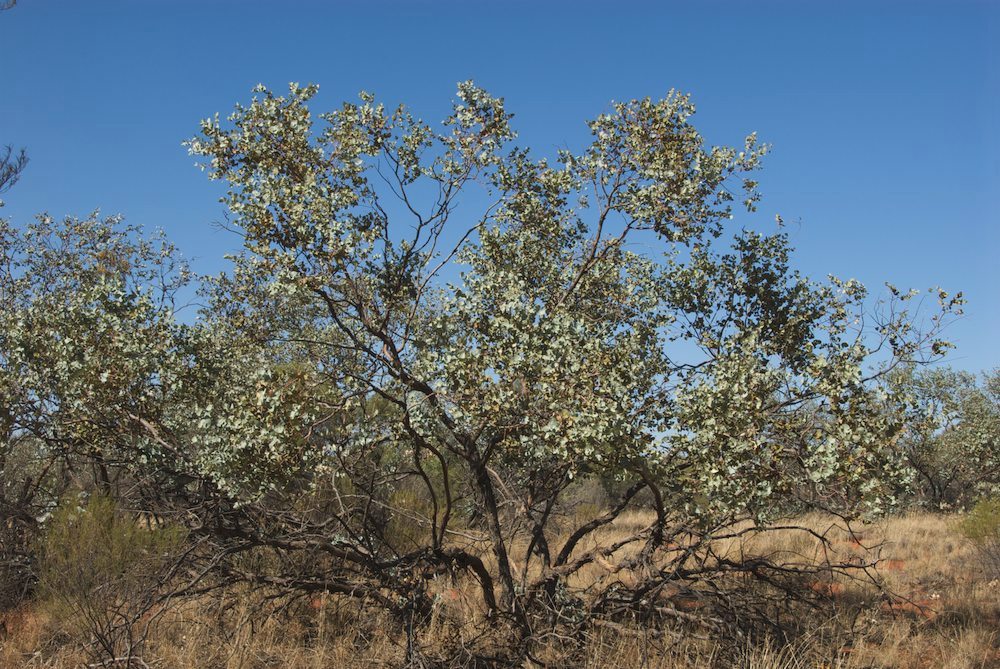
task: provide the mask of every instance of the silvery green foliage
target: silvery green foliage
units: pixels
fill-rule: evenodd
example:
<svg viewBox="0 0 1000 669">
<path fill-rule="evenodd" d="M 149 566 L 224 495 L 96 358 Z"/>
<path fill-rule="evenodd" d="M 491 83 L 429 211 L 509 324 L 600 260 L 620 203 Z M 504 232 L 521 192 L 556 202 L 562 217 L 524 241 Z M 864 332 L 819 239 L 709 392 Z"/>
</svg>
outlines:
<svg viewBox="0 0 1000 669">
<path fill-rule="evenodd" d="M 295 592 L 327 591 L 370 600 L 411 621 L 433 605 L 426 584 L 444 571 L 464 570 L 479 582 L 488 620 L 511 619 L 526 639 L 541 619 L 554 626 L 634 613 L 664 583 L 733 569 L 712 556 L 712 541 L 747 520 L 760 523 L 788 510 L 817 506 L 848 515 L 886 510 L 910 472 L 897 446 L 913 399 L 886 378 L 901 366 L 923 363 L 947 349 L 937 332 L 963 300 L 938 291 L 941 310 L 918 332 L 909 307 L 915 294 L 894 289 L 874 304 L 856 280 L 811 281 L 792 270 L 785 235 L 726 230 L 739 207 L 753 211 L 760 200 L 754 175 L 767 149 L 750 134 L 741 148 L 709 147 L 691 123 L 694 106 L 683 94 L 616 104 L 590 124 L 590 146 L 544 158 L 519 147 L 504 101 L 466 81 L 443 125 L 427 125 L 402 106 L 389 110 L 370 95 L 316 117 L 308 109 L 317 87 L 292 85 L 287 96 L 264 90 L 225 119 L 209 118 L 188 146 L 212 179 L 226 181 L 228 220 L 245 242 L 230 271 L 202 282 L 202 311 L 195 322 L 179 324 L 173 299 L 190 278 L 170 246 L 143 238 L 116 219 L 41 220 L 27 229 L 0 226 L 0 418 L 5 449 L 29 437 L 70 464 L 86 461 L 104 489 L 124 480 L 139 507 L 181 518 L 200 543 L 191 556 L 223 584 L 243 580 Z M 596 477 L 618 491 L 606 509 L 572 523 L 564 502 L 579 477 Z M 656 518 L 610 547 L 594 545 L 591 535 L 638 501 L 641 491 Z M 596 580 L 585 594 L 572 590 L 572 576 L 588 564 L 608 560 L 643 576 L 627 596 L 619 579 Z M 281 558 L 250 571 L 238 558 L 259 548 Z M 755 562 L 755 574 L 785 578 L 788 566 Z"/>
<path fill-rule="evenodd" d="M 1000 373 L 996 370 L 980 376 L 943 367 L 924 369 L 905 368 L 893 376 L 892 383 L 903 392 L 908 393 L 913 407 L 902 442 L 907 461 L 916 474 L 914 492 L 921 502 L 933 508 L 944 509 L 967 506 L 980 498 L 994 496 L 1000 493 Z"/>
<path fill-rule="evenodd" d="M 121 457 L 124 449 L 132 450 L 131 436 L 122 427 L 139 419 L 157 419 L 177 380 L 178 350 L 176 343 L 181 330 L 174 320 L 176 290 L 189 280 L 187 269 L 175 256 L 175 250 L 161 238 L 146 239 L 116 218 L 101 219 L 95 214 L 85 219 L 54 220 L 46 215 L 20 230 L 0 220 L 0 395 L 3 399 L 2 430 L 8 446 L 24 438 L 38 439 L 51 449 L 89 453 L 112 461 Z"/>
<path fill-rule="evenodd" d="M 803 478 L 816 490 L 858 490 L 853 501 L 877 510 L 889 503 L 893 480 L 904 475 L 892 448 L 901 428 L 902 402 L 878 381 L 884 370 L 936 343 L 915 338 L 904 310 L 878 322 L 874 341 L 861 329 L 866 291 L 855 281 L 811 282 L 789 269 L 786 237 L 740 232 L 728 250 L 718 248 L 737 189 L 751 211 L 759 200 L 752 174 L 766 150 L 751 134 L 742 148 L 708 147 L 689 121 L 695 109 L 686 95 L 618 104 L 590 124 L 594 142 L 580 153 L 560 152 L 556 166 L 517 148 L 504 102 L 465 82 L 449 119 L 436 131 L 400 107 L 390 112 L 370 95 L 314 120 L 306 105 L 317 89 L 293 85 L 286 97 L 258 88 L 259 97 L 223 121 L 210 118 L 189 146 L 213 177 L 231 184 L 225 201 L 247 244 L 217 300 L 228 302 L 272 354 L 302 361 L 325 404 L 357 417 L 367 397 L 383 396 L 399 408 L 379 429 L 402 451 L 425 448 L 453 450 L 515 468 L 563 462 L 568 476 L 595 469 L 632 477 L 642 461 L 680 508 L 696 514 L 727 514 L 739 509 L 762 517 Z M 371 416 L 361 426 L 338 426 L 340 449 L 352 449 L 352 434 L 368 435 Z M 458 207 L 460 190 L 485 203 L 478 212 Z M 215 443 L 214 454 L 245 448 L 234 432 L 228 445 Z M 300 407 L 303 430 L 322 412 Z M 961 303 L 944 296 L 946 312 Z M 283 433 L 269 436 L 276 449 Z M 316 439 L 317 453 L 330 446 Z"/>
<path fill-rule="evenodd" d="M 29 593 L 37 576 L 36 548 L 60 498 L 81 490 L 121 491 L 142 489 L 144 474 L 154 471 L 159 482 L 169 481 L 171 473 L 184 468 L 173 451 L 167 451 L 140 426 L 161 424 L 178 392 L 186 363 L 179 343 L 184 329 L 175 323 L 175 294 L 188 280 L 187 269 L 160 235 L 147 239 L 115 217 L 93 216 L 57 221 L 47 216 L 19 229 L 0 219 L 0 518 L 4 518 L 0 542 L 1 580 L 15 578 L 18 597 Z M 10 596 L 10 582 L 0 584 L 3 596 Z"/>
</svg>

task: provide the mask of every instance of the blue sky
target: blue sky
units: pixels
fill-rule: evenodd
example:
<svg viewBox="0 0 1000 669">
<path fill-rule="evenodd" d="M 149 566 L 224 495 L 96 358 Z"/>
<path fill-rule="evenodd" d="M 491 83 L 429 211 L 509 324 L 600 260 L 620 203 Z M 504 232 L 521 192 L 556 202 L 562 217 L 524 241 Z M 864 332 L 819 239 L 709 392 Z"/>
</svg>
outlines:
<svg viewBox="0 0 1000 669">
<path fill-rule="evenodd" d="M 761 179 L 764 198 L 759 214 L 736 223 L 769 230 L 775 213 L 782 214 L 797 250 L 796 265 L 809 275 L 855 277 L 877 292 L 885 280 L 903 287 L 961 289 L 969 300 L 967 315 L 947 331 L 959 345 L 951 364 L 972 370 L 1000 367 L 1000 53 L 1000 2 L 656 2 L 333 2 L 229 0 L 21 0 L 13 10 L 0 13 L 0 143 L 26 147 L 32 160 L 20 184 L 6 196 L 5 216 L 23 222 L 38 212 L 84 215 L 96 208 L 150 228 L 162 227 L 201 271 L 218 271 L 237 240 L 209 224 L 222 219 L 219 188 L 196 169 L 180 142 L 196 133 L 199 120 L 249 98 L 256 82 L 283 90 L 289 80 L 321 84 L 313 109 L 324 110 L 367 89 L 389 103 L 406 102 L 422 118 L 435 122 L 447 112 L 457 81 L 471 78 L 506 100 L 523 143 L 543 154 L 586 141 L 584 121 L 608 109 L 609 100 L 662 95 L 672 87 L 691 93 L 699 111 L 694 121 L 711 143 L 735 143 L 752 130 L 774 147 Z"/>
</svg>

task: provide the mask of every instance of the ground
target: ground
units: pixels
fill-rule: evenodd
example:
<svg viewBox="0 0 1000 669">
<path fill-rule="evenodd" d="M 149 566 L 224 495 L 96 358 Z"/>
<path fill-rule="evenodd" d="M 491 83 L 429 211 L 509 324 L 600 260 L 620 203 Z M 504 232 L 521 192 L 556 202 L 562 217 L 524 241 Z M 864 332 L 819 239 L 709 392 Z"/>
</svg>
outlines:
<svg viewBox="0 0 1000 669">
<path fill-rule="evenodd" d="M 779 531 L 750 542 L 732 542 L 724 549 L 748 553 L 783 553 L 796 559 L 818 561 L 831 557 L 839 561 L 877 562 L 877 576 L 895 596 L 881 595 L 871 583 L 837 576 L 817 579 L 808 585 L 826 601 L 806 626 L 811 630 L 789 647 L 746 644 L 735 659 L 711 642 L 659 633 L 623 634 L 617 629 L 595 629 L 586 654 L 568 665 L 612 669 L 640 666 L 688 669 L 737 665 L 750 669 L 861 668 L 924 669 L 1000 668 L 1000 574 L 988 573 L 974 546 L 959 533 L 959 515 L 911 513 L 845 531 L 835 519 L 816 515 L 797 520 L 831 539 L 826 546 L 804 534 Z M 402 639 L 368 613 L 349 610 L 333 598 L 308 598 L 263 619 L 261 601 L 249 592 L 219 600 L 187 602 L 166 612 L 150 635 L 143 657 L 150 667 L 245 669 L 269 667 L 360 667 L 401 666 L 404 651 Z M 0 615 L 0 666 L 13 668 L 27 666 L 60 669 L 85 665 L 89 659 L 71 644 L 72 634 L 43 601 Z M 422 642 L 433 648 L 436 633 L 453 642 L 462 632 L 461 620 L 476 617 L 476 601 L 461 583 L 442 581 L 437 587 L 435 620 Z M 643 523 L 642 513 L 625 516 L 596 541 L 609 541 L 628 524 Z M 594 563 L 582 577 L 591 579 L 630 578 L 629 574 L 611 574 L 605 565 Z M 679 610 L 697 610 L 699 603 L 679 596 L 671 603 Z M 554 644 L 550 659 L 558 659 L 558 647 Z"/>
</svg>

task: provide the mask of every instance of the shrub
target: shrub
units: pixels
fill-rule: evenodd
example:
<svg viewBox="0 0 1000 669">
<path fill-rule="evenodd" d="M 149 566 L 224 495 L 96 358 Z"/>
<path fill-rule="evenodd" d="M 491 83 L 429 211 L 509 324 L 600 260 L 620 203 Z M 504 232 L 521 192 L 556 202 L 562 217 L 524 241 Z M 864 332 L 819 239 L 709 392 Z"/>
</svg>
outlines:
<svg viewBox="0 0 1000 669">
<path fill-rule="evenodd" d="M 914 410 L 901 437 L 902 450 L 915 475 L 914 493 L 918 502 L 930 509 L 967 509 L 977 500 L 994 496 L 1000 491 L 1000 390 L 1000 369 L 985 373 L 979 378 L 972 374 L 945 368 L 909 370 L 900 374 L 894 381 L 911 396 Z"/>
<path fill-rule="evenodd" d="M 960 528 L 963 534 L 975 543 L 982 561 L 984 569 L 991 578 L 1000 578 L 1000 498 L 982 500 L 976 504 L 969 514 L 963 519 Z"/>
<path fill-rule="evenodd" d="M 127 667 L 140 664 L 141 647 L 155 619 L 154 608 L 162 602 L 172 560 L 183 541 L 183 534 L 175 528 L 161 528 L 151 523 L 139 521 L 122 513 L 109 497 L 95 496 L 82 508 L 75 503 L 62 504 L 55 512 L 45 538 L 40 567 L 40 589 L 55 617 L 70 635 L 87 646 L 90 653 L 105 663 L 110 660 Z"/>
<path fill-rule="evenodd" d="M 0 442 L 0 611 L 11 610 L 32 596 L 37 583 L 37 547 L 46 517 L 61 487 L 61 470 L 53 455 L 36 441 L 23 437 Z M 0 415 L 0 434 L 3 434 L 2 417 Z M 4 410 L 0 400 L 0 414 Z"/>
</svg>

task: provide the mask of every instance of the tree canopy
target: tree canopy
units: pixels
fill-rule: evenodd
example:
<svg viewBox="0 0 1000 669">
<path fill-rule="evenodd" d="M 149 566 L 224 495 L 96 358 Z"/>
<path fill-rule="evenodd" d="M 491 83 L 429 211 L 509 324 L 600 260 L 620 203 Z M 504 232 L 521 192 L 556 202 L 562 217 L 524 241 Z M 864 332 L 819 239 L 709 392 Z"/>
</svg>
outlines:
<svg viewBox="0 0 1000 669">
<path fill-rule="evenodd" d="M 754 211 L 760 199 L 754 175 L 768 149 L 751 134 L 741 147 L 709 146 L 691 123 L 695 105 L 683 94 L 618 103 L 589 123 L 591 144 L 543 158 L 520 146 L 504 101 L 465 81 L 443 126 L 428 126 L 403 106 L 389 110 L 370 95 L 318 116 L 308 108 L 317 87 L 292 85 L 284 96 L 263 88 L 225 119 L 209 118 L 187 145 L 211 178 L 225 182 L 229 224 L 244 240 L 229 272 L 201 281 L 203 311 L 194 323 L 177 318 L 176 294 L 193 279 L 172 247 L 111 219 L 41 220 L 29 228 L 0 227 L 0 421 L 6 454 L 28 447 L 41 464 L 26 471 L 25 488 L 55 490 L 87 477 L 153 513 L 176 517 L 200 543 L 189 589 L 247 581 L 295 592 L 337 592 L 378 604 L 403 617 L 428 614 L 427 582 L 444 571 L 467 572 L 479 582 L 485 614 L 530 641 L 544 628 L 579 626 L 652 610 L 648 594 L 668 583 L 741 570 L 773 583 L 796 569 L 764 559 L 749 567 L 712 553 L 712 540 L 796 509 L 821 508 L 849 516 L 887 510 L 910 470 L 898 444 L 911 408 L 909 395 L 889 381 L 894 369 L 937 359 L 948 346 L 938 333 L 963 300 L 935 290 L 940 309 L 918 330 L 909 306 L 915 293 L 890 292 L 875 303 L 857 280 L 810 280 L 793 269 L 787 235 L 730 228 L 737 208 Z M 564 512 L 568 490 L 584 477 L 598 477 L 617 493 L 607 508 L 581 519 Z M 585 539 L 640 502 L 655 510 L 655 520 L 607 547 Z M 606 580 L 575 592 L 572 576 L 595 561 L 644 574 L 632 587 Z M 240 557 L 264 547 L 279 559 L 250 564 Z"/>
</svg>

